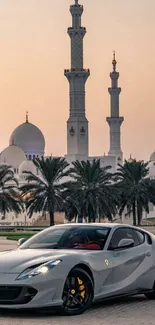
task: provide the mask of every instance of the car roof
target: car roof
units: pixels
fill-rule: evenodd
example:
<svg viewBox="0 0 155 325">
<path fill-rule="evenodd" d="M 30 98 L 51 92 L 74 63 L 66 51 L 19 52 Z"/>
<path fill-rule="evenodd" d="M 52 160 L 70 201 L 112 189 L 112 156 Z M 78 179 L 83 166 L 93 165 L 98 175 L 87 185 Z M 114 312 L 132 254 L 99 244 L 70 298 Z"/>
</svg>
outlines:
<svg viewBox="0 0 155 325">
<path fill-rule="evenodd" d="M 95 226 L 99 227 L 116 228 L 121 227 L 121 228 L 125 227 L 126 229 L 126 227 L 139 230 L 149 233 L 145 229 L 131 225 L 127 224 L 117 223 L 66 223 L 64 224 L 54 225 L 57 227 L 78 227 L 76 226 L 83 227 L 97 227 Z"/>
<path fill-rule="evenodd" d="M 113 228 L 114 227 L 122 225 L 118 223 L 67 223 L 63 224 L 56 225 L 57 227 L 61 226 L 59 227 L 64 227 L 68 226 L 73 227 L 77 226 L 84 227 L 84 226 L 91 227 L 93 226 L 94 227 L 98 226 L 103 227 Z"/>
</svg>

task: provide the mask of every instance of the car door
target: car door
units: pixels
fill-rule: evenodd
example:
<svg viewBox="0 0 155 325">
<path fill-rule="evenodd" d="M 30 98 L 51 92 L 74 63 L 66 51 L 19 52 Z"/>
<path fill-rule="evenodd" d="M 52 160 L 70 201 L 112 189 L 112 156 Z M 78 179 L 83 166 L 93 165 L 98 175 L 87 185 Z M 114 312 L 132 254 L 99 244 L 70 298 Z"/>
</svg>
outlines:
<svg viewBox="0 0 155 325">
<path fill-rule="evenodd" d="M 113 270 L 111 275 L 113 284 L 113 290 L 115 294 L 121 294 L 141 289 L 146 289 L 152 288 L 154 279 L 155 278 L 154 273 L 153 266 L 152 247 L 147 241 L 144 233 L 134 229 L 126 227 L 121 227 L 123 228 L 116 229 L 111 239 L 108 250 L 111 255 L 113 262 Z M 132 239 L 134 242 L 134 247 L 123 248 L 119 248 L 119 242 L 123 239 Z"/>
</svg>

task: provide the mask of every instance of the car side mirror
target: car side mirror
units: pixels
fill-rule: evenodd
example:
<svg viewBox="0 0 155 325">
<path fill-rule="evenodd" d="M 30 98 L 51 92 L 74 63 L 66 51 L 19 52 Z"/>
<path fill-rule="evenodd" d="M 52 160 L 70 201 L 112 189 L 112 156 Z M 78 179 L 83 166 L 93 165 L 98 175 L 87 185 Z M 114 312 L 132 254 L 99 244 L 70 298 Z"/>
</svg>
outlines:
<svg viewBox="0 0 155 325">
<path fill-rule="evenodd" d="M 27 239 L 25 238 L 20 238 L 17 243 L 17 247 L 21 246 Z"/>
<path fill-rule="evenodd" d="M 118 242 L 118 246 L 119 250 L 121 247 L 122 249 L 125 248 L 129 248 L 134 246 L 134 240 L 132 239 L 127 239 L 129 238 L 125 239 L 121 239 L 119 243 Z"/>
</svg>

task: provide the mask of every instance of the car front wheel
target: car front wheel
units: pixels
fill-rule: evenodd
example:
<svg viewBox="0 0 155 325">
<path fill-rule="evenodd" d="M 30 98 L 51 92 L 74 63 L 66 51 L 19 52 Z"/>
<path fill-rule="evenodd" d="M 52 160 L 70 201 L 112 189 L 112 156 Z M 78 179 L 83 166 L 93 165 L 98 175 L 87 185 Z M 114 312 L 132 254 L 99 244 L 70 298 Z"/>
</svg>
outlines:
<svg viewBox="0 0 155 325">
<path fill-rule="evenodd" d="M 91 305 L 93 300 L 94 290 L 93 280 L 87 272 L 81 268 L 75 267 L 76 268 L 72 269 L 67 278 L 64 287 L 62 298 L 63 300 L 62 313 L 69 316 L 70 315 L 77 315 L 81 314 L 87 310 Z"/>
</svg>

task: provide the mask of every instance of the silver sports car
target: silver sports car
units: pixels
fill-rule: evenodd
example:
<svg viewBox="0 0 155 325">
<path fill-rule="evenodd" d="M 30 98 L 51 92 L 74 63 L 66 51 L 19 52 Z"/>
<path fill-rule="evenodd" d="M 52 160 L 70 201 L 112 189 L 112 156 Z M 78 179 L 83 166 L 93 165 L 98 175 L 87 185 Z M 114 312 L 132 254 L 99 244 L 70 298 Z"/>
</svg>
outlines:
<svg viewBox="0 0 155 325">
<path fill-rule="evenodd" d="M 93 301 L 112 298 L 124 295 L 145 294 L 147 298 L 155 299 L 155 236 L 148 232 L 138 228 L 127 225 L 117 224 L 73 224 L 61 225 L 48 228 L 40 232 L 28 240 L 21 239 L 18 244 L 18 248 L 14 250 L 0 253 L 0 308 L 28 309 L 59 307 L 62 312 L 67 315 L 76 315 L 82 313 L 90 307 Z"/>
</svg>

